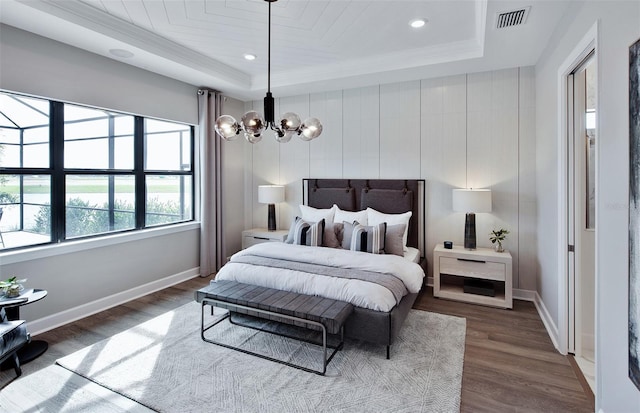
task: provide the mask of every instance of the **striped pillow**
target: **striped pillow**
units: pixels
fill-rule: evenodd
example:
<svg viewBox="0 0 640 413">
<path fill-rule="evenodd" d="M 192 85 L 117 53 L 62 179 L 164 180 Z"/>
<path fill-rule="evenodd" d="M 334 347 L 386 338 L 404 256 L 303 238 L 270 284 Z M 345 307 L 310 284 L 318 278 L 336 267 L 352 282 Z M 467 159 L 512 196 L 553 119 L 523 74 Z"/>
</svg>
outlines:
<svg viewBox="0 0 640 413">
<path fill-rule="evenodd" d="M 355 251 L 367 252 L 375 254 L 384 254 L 386 227 L 387 226 L 386 222 L 371 226 L 365 226 L 360 224 L 356 221 L 352 224 L 345 221 L 344 223 L 344 235 L 342 243 L 343 249 L 349 249 Z"/>
<path fill-rule="evenodd" d="M 297 245 L 318 246 L 322 246 L 323 244 L 324 229 L 325 225 L 325 220 L 323 219 L 317 222 L 313 223 L 308 222 L 298 217 L 296 217 L 294 224 L 290 230 L 290 234 L 293 238 L 292 243 Z"/>
</svg>

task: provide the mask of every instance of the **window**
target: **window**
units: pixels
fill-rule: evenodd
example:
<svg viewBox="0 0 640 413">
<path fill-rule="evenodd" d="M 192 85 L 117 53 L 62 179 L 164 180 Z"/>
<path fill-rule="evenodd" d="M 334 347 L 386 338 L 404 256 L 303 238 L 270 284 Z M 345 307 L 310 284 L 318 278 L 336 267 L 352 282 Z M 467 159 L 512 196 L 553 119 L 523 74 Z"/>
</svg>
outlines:
<svg viewBox="0 0 640 413">
<path fill-rule="evenodd" d="M 193 196 L 192 192 L 193 182 L 192 175 L 175 175 L 175 173 L 188 171 L 192 170 L 191 129 L 183 125 L 150 119 L 145 119 L 144 127 L 145 133 L 145 155 L 144 159 L 145 169 L 146 211 L 145 221 L 148 226 L 184 221 L 186 217 L 191 216 L 193 209 Z"/>
<path fill-rule="evenodd" d="M 147 118 L 100 109 L 0 92 L 0 236 L 0 251 L 9 249 L 132 230 L 193 220 L 193 127 L 184 124 Z"/>
</svg>

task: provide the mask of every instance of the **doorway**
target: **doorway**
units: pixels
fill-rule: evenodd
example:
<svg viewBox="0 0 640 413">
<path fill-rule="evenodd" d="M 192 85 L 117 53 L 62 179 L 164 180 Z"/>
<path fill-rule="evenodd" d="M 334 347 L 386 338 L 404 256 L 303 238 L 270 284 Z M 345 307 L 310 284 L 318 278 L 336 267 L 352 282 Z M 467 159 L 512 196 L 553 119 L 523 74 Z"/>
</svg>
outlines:
<svg viewBox="0 0 640 413">
<path fill-rule="evenodd" d="M 595 51 L 591 50 L 567 77 L 567 145 L 567 198 L 568 282 L 567 288 L 568 318 L 568 352 L 574 354 L 577 363 L 591 387 L 595 392 L 595 273 L 596 199 L 595 170 L 596 166 L 597 72 Z"/>
</svg>

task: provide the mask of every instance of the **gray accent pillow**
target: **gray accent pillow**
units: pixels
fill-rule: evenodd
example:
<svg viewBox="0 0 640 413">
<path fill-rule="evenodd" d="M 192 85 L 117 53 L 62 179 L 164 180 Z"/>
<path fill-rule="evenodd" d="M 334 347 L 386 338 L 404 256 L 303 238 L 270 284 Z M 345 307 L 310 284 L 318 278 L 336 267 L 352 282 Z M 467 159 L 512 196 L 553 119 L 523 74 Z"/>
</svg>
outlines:
<svg viewBox="0 0 640 413">
<path fill-rule="evenodd" d="M 331 223 L 325 225 L 324 237 L 323 242 L 323 246 L 333 248 L 341 248 L 342 244 L 343 235 L 344 227 L 342 223 Z"/>
<path fill-rule="evenodd" d="M 372 208 L 367 208 L 368 216 L 368 224 L 373 225 L 378 224 L 382 222 L 393 225 L 402 224 L 406 224 L 405 231 L 403 238 L 403 248 L 406 250 L 407 241 L 408 237 L 408 226 L 412 215 L 412 211 L 408 211 L 404 213 L 398 214 L 388 213 L 383 213 L 376 210 Z"/>
<path fill-rule="evenodd" d="M 366 226 L 359 224 L 357 221 L 352 224 L 347 222 L 343 222 L 344 228 L 344 234 L 342 244 L 342 248 L 356 251 L 367 252 L 375 254 L 384 254 L 386 228 L 387 224 L 386 223 L 382 223 L 372 226 Z"/>
<path fill-rule="evenodd" d="M 404 244 L 403 239 L 405 231 L 406 225 L 404 224 L 399 224 L 395 225 L 387 225 L 385 239 L 385 243 L 384 250 L 385 254 L 391 254 L 400 256 L 404 256 Z"/>
</svg>

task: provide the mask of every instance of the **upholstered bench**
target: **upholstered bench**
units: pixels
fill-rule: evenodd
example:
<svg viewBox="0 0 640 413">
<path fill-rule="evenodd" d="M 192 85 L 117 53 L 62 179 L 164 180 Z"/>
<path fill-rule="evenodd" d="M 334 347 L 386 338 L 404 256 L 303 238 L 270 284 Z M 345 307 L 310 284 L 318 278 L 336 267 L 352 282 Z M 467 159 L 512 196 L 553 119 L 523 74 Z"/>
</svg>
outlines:
<svg viewBox="0 0 640 413">
<path fill-rule="evenodd" d="M 344 323 L 354 309 L 350 303 L 320 297 L 290 292 L 225 280 L 213 281 L 207 286 L 202 288 L 196 292 L 196 300 L 202 304 L 201 319 L 201 336 L 204 341 L 219 345 L 307 371 L 324 375 L 328 364 L 336 353 L 342 348 L 344 341 Z M 321 331 L 323 353 L 322 370 L 315 370 L 299 365 L 271 358 L 264 355 L 218 342 L 205 337 L 205 332 L 230 316 L 231 313 L 245 314 L 284 323 L 293 324 L 300 327 Z M 228 314 L 205 327 L 205 306 L 217 307 L 229 310 Z M 340 334 L 340 343 L 335 347 L 329 347 L 334 351 L 327 359 L 327 334 Z"/>
</svg>

